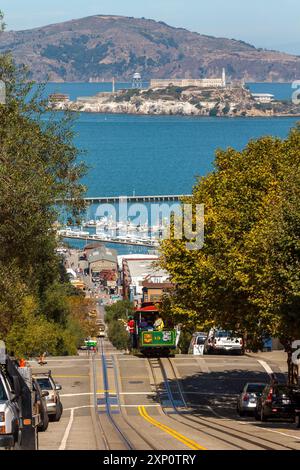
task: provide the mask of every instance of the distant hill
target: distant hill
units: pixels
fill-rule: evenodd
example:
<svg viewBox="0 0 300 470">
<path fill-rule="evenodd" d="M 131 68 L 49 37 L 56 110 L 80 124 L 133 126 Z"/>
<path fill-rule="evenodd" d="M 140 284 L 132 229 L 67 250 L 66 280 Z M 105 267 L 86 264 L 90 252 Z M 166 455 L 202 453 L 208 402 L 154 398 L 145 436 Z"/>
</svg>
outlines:
<svg viewBox="0 0 300 470">
<path fill-rule="evenodd" d="M 118 16 L 104 16 L 98 15 L 24 31 L 8 31 L 0 36 L 0 52 L 11 51 L 17 63 L 25 63 L 30 69 L 35 80 L 42 81 L 48 76 L 51 81 L 71 81 L 108 80 L 115 76 L 117 80 L 129 80 L 136 71 L 141 73 L 144 79 L 157 78 L 191 78 L 220 76 L 222 67 L 226 67 L 227 75 L 233 79 L 244 79 L 248 81 L 292 81 L 300 78 L 300 57 L 278 52 L 258 49 L 242 41 L 206 36 L 180 28 L 174 28 L 162 22 Z"/>
</svg>

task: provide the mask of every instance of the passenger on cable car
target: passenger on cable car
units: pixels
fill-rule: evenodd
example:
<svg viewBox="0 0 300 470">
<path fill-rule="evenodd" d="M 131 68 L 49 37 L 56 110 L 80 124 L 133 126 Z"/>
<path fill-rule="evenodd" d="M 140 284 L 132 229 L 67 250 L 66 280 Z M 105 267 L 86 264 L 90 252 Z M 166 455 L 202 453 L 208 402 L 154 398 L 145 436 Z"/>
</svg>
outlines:
<svg viewBox="0 0 300 470">
<path fill-rule="evenodd" d="M 163 331 L 164 327 L 164 323 L 162 318 L 157 313 L 156 318 L 156 319 L 154 323 L 154 329 L 157 331 Z"/>
<path fill-rule="evenodd" d="M 144 317 L 142 317 L 139 323 L 139 328 L 143 330 L 144 330 L 148 329 L 148 325 L 149 327 L 148 323 Z"/>
</svg>

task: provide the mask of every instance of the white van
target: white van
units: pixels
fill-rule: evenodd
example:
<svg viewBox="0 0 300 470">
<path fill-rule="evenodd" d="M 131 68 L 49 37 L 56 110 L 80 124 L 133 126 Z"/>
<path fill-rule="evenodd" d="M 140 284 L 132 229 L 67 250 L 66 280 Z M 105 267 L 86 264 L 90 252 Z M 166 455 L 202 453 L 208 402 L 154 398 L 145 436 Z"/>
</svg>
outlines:
<svg viewBox="0 0 300 470">
<path fill-rule="evenodd" d="M 190 344 L 188 353 L 190 354 L 197 355 L 202 355 L 204 354 L 205 342 L 207 337 L 207 333 L 201 332 L 196 332 L 198 333 L 194 333 Z"/>
<path fill-rule="evenodd" d="M 244 354 L 243 339 L 232 332 L 225 330 L 212 328 L 209 333 L 205 342 L 205 353 L 209 354 L 221 352 L 234 352 L 240 355 Z"/>
</svg>

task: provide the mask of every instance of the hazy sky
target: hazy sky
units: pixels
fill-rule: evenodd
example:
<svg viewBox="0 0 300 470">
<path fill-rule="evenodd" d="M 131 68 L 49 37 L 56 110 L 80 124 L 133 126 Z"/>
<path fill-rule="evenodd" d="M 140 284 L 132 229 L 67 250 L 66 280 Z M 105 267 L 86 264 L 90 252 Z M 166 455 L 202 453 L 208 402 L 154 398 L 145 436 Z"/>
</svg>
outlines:
<svg viewBox="0 0 300 470">
<path fill-rule="evenodd" d="M 164 21 L 173 26 L 180 26 L 195 31 L 210 35 L 241 39 L 251 43 L 258 47 L 272 48 L 300 54 L 300 7 L 299 0 L 209 0 L 88 0 L 0 0 L 0 7 L 6 15 L 7 29 L 25 29 L 96 14 L 109 14 L 151 18 Z"/>
</svg>

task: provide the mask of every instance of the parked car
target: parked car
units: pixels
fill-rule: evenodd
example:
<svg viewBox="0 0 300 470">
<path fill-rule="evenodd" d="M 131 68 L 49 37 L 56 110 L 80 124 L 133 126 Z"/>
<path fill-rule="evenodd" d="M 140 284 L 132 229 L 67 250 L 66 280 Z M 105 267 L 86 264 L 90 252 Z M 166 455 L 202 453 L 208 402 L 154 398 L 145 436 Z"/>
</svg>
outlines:
<svg viewBox="0 0 300 470">
<path fill-rule="evenodd" d="M 209 354 L 223 352 L 234 352 L 241 355 L 244 354 L 243 339 L 232 332 L 220 329 L 212 328 L 209 333 L 205 342 L 205 353 Z"/>
<path fill-rule="evenodd" d="M 188 352 L 188 354 L 198 355 L 202 355 L 204 353 L 204 349 L 205 343 L 207 337 L 207 333 L 201 332 L 197 332 L 193 334 L 190 344 Z"/>
<path fill-rule="evenodd" d="M 17 393 L 13 390 L 9 381 L 5 374 L 3 374 L 0 367 L 0 448 L 10 449 L 13 448 L 18 441 L 19 431 L 19 427 L 20 409 L 19 409 Z"/>
<path fill-rule="evenodd" d="M 271 385 L 266 386 L 262 394 L 257 403 L 257 406 L 255 414 L 255 418 L 264 422 L 271 419 L 275 419 L 296 421 L 296 425 L 299 421 L 298 412 L 300 409 L 300 386 L 291 386 L 280 384 Z"/>
<path fill-rule="evenodd" d="M 40 415 L 40 422 L 38 426 L 38 431 L 40 432 L 44 432 L 47 430 L 49 422 L 49 418 L 48 414 L 47 407 L 46 397 L 49 396 L 49 392 L 46 390 L 41 390 L 40 386 L 36 378 L 32 377 L 32 383 L 33 391 L 35 392 L 36 396 L 36 402 L 38 407 L 38 411 Z"/>
<path fill-rule="evenodd" d="M 297 404 L 296 408 L 295 409 L 295 419 L 296 427 L 299 428 L 300 428 L 300 405 Z"/>
<path fill-rule="evenodd" d="M 240 416 L 244 416 L 251 413 L 251 414 L 255 413 L 257 405 L 258 398 L 262 395 L 263 391 L 267 384 L 263 383 L 247 383 L 244 387 L 239 396 L 237 402 L 237 411 Z"/>
<path fill-rule="evenodd" d="M 49 416 L 50 421 L 59 421 L 61 417 L 63 411 L 63 407 L 61 401 L 59 393 L 62 387 L 58 384 L 56 384 L 51 375 L 51 370 L 46 373 L 39 373 L 34 375 L 42 391 L 48 391 L 48 396 L 46 396 L 47 412 Z"/>
</svg>

